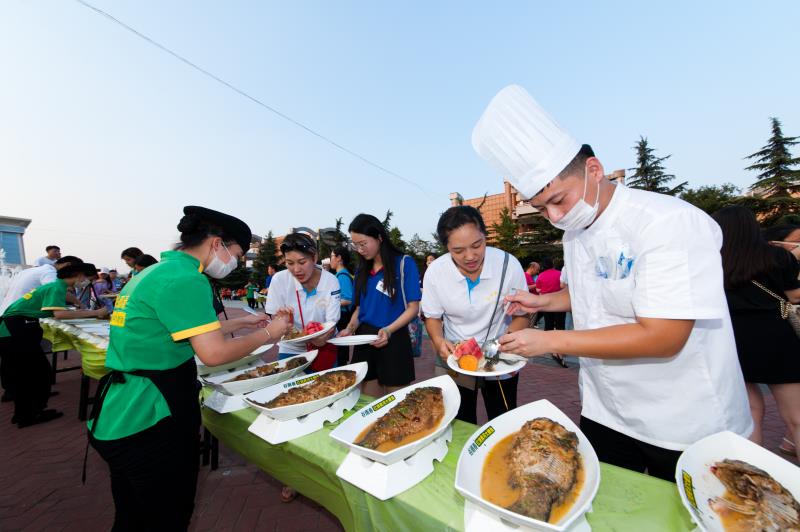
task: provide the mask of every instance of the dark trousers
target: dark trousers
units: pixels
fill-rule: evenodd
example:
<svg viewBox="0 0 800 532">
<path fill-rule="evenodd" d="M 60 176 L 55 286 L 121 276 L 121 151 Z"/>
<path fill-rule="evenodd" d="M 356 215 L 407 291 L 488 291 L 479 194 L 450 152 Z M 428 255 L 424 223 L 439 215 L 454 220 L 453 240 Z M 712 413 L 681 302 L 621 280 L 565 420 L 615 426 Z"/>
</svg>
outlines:
<svg viewBox="0 0 800 532">
<path fill-rule="evenodd" d="M 0 386 L 4 391 L 6 396 L 13 399 L 13 381 L 9 373 L 10 363 L 7 358 L 11 356 L 10 352 L 12 341 L 10 337 L 0 337 Z"/>
<path fill-rule="evenodd" d="M 506 412 L 506 404 L 509 410 L 517 408 L 517 390 L 519 378 L 519 373 L 509 379 L 500 381 L 483 379 L 481 391 L 488 419 L 491 420 Z M 461 397 L 461 401 L 457 419 L 474 424 L 477 424 L 477 401 L 478 391 L 458 386 Z M 505 395 L 506 403 L 502 399 Z"/>
<path fill-rule="evenodd" d="M 564 330 L 565 326 L 566 312 L 544 312 L 545 331 L 556 330 Z"/>
<path fill-rule="evenodd" d="M 257 301 L 255 298 L 247 298 L 248 306 L 253 309 L 257 309 L 258 308 Z"/>
<path fill-rule="evenodd" d="M 350 356 L 350 346 L 338 346 L 337 351 L 337 366 L 340 367 L 348 364 Z M 352 311 L 341 310 L 340 318 L 337 324 L 337 330 L 342 331 L 348 326 L 352 315 Z"/>
<path fill-rule="evenodd" d="M 181 426 L 170 416 L 150 428 L 125 438 L 104 441 L 91 438 L 91 444 L 108 464 L 110 472 L 112 494 L 116 511 L 112 532 L 143 531 L 187 531 L 193 512 L 199 466 L 199 444 L 197 427 Z"/>
<path fill-rule="evenodd" d="M 673 482 L 675 481 L 675 468 L 682 451 L 675 451 L 662 448 L 640 441 L 618 432 L 592 420 L 581 416 L 580 421 L 581 430 L 589 440 L 596 452 L 600 461 L 642 473 L 646 472 L 652 476 Z"/>
<path fill-rule="evenodd" d="M 42 331 L 37 318 L 7 317 L 4 322 L 11 335 L 3 356 L 3 373 L 15 401 L 15 417 L 18 422 L 30 421 L 43 411 L 47 406 L 52 384 L 52 369 L 41 347 Z"/>
</svg>

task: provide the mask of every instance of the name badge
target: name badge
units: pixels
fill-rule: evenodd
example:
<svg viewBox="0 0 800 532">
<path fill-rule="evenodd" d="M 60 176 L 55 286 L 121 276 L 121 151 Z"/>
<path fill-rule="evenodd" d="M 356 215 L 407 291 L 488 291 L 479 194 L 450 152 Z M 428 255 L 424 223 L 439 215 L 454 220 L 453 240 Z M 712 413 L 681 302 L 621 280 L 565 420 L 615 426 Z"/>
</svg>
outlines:
<svg viewBox="0 0 800 532">
<path fill-rule="evenodd" d="M 380 279 L 376 285 L 376 290 L 382 293 L 388 297 L 389 297 L 389 294 L 387 290 L 384 286 L 383 279 Z"/>
</svg>

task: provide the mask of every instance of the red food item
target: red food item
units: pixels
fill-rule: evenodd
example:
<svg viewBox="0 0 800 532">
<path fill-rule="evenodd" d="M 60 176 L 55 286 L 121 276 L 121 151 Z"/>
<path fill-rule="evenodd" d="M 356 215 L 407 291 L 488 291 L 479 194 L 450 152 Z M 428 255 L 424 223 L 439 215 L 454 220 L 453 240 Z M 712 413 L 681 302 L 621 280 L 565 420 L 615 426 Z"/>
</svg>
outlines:
<svg viewBox="0 0 800 532">
<path fill-rule="evenodd" d="M 324 329 L 324 327 L 321 323 L 317 322 L 309 322 L 306 326 L 304 330 L 304 335 L 308 335 L 313 334 L 320 331 Z"/>
<path fill-rule="evenodd" d="M 454 355 L 456 359 L 460 359 L 464 355 L 471 355 L 475 357 L 479 360 L 483 357 L 482 351 L 475 338 L 471 338 L 468 340 L 460 342 L 455 346 Z"/>
</svg>

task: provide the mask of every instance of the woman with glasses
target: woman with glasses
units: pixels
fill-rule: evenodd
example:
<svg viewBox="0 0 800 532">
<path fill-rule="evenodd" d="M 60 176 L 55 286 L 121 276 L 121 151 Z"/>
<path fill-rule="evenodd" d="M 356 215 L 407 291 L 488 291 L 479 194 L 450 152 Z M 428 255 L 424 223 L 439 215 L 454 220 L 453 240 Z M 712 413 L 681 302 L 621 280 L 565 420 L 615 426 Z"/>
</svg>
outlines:
<svg viewBox="0 0 800 532">
<path fill-rule="evenodd" d="M 275 273 L 272 278 L 265 306 L 265 313 L 273 314 L 283 307 L 290 307 L 294 313 L 294 327 L 299 330 L 311 322 L 337 322 L 340 317 L 340 287 L 336 277 L 317 265 L 318 253 L 316 244 L 310 236 L 302 233 L 292 233 L 286 236 L 280 247 L 285 260 L 286 270 Z M 336 365 L 337 353 L 336 347 L 326 343 L 336 333 L 334 328 L 329 333 L 314 339 L 305 346 L 281 342 L 279 346 L 279 359 L 287 358 L 314 349 L 318 349 L 318 355 L 307 371 L 311 373 L 331 368 Z"/>
<path fill-rule="evenodd" d="M 339 335 L 366 334 L 378 335 L 378 339 L 373 343 L 355 347 L 352 362 L 368 361 L 368 369 L 363 390 L 366 394 L 379 397 L 410 384 L 415 378 L 411 341 L 407 326 L 418 314 L 421 294 L 418 269 L 413 259 L 402 254 L 391 241 L 384 226 L 375 216 L 360 213 L 350 224 L 349 229 L 352 241 L 359 255 L 359 264 L 356 271 L 353 315 L 346 329 Z"/>
</svg>

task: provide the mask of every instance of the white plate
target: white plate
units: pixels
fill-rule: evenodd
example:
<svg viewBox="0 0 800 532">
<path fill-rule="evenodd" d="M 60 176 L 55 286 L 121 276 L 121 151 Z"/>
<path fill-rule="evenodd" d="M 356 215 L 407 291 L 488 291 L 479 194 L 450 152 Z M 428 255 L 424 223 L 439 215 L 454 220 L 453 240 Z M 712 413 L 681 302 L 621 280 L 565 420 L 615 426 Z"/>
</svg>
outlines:
<svg viewBox="0 0 800 532">
<path fill-rule="evenodd" d="M 266 344 L 254 350 L 251 354 L 237 360 L 229 363 L 216 366 L 206 366 L 195 354 L 195 361 L 197 365 L 197 371 L 199 376 L 203 376 L 239 368 L 248 365 L 252 362 L 260 359 L 262 354 L 272 348 L 274 344 Z"/>
<path fill-rule="evenodd" d="M 312 351 L 276 361 L 279 367 L 285 367 L 290 360 L 302 356 L 306 358 L 307 362 L 293 369 L 270 375 L 240 381 L 226 382 L 237 376 L 260 366 L 276 363 L 261 361 L 253 366 L 239 368 L 233 371 L 215 373 L 202 378 L 204 383 L 228 395 L 243 394 L 268 387 L 293 377 L 307 368 L 317 356 L 318 350 Z"/>
<path fill-rule="evenodd" d="M 600 470 L 597 455 L 588 440 L 569 417 L 547 400 L 539 400 L 514 409 L 501 415 L 478 429 L 467 441 L 461 452 L 456 470 L 455 487 L 460 494 L 490 512 L 518 525 L 541 530 L 564 532 L 590 509 L 600 483 Z M 585 473 L 585 481 L 577 499 L 567 514 L 556 524 L 548 523 L 518 514 L 483 499 L 481 495 L 481 478 L 485 460 L 490 450 L 505 437 L 521 429 L 524 423 L 538 417 L 546 417 L 563 425 L 567 429 L 577 434 L 579 442 L 578 447 Z"/>
<path fill-rule="evenodd" d="M 447 360 L 448 366 L 456 372 L 472 376 L 481 377 L 497 376 L 509 374 L 521 370 L 527 363 L 528 359 L 519 355 L 504 353 L 500 357 L 509 360 L 517 360 L 517 363 L 511 365 L 500 362 L 495 365 L 495 370 L 490 372 L 486 371 L 469 371 L 460 368 L 457 360 L 454 355 L 450 355 Z"/>
<path fill-rule="evenodd" d="M 333 338 L 328 341 L 328 343 L 338 346 L 352 346 L 370 344 L 378 339 L 378 335 L 352 335 L 350 336 Z"/>
<path fill-rule="evenodd" d="M 289 340 L 285 338 L 281 340 L 281 343 L 292 344 L 303 344 L 309 341 L 318 337 L 326 334 L 336 326 L 336 322 L 331 321 L 323 323 L 323 329 L 315 333 L 308 335 Z"/>
<path fill-rule="evenodd" d="M 709 507 L 709 499 L 724 495 L 725 487 L 709 469 L 713 464 L 726 459 L 741 460 L 765 471 L 791 493 L 795 499 L 800 501 L 800 468 L 769 451 L 732 432 L 726 431 L 703 438 L 684 451 L 677 462 L 676 471 L 676 480 L 682 502 L 702 530 L 709 532 L 722 532 L 724 528 L 718 514 Z"/>
<path fill-rule="evenodd" d="M 260 390 L 249 395 L 245 399 L 249 406 L 279 421 L 284 421 L 304 416 L 331 404 L 348 393 L 355 387 L 359 385 L 366 375 L 368 367 L 366 361 L 339 367 L 333 368 L 309 375 L 307 375 Z M 356 379 L 353 385 L 335 394 L 304 403 L 275 408 L 267 408 L 256 403 L 265 403 L 273 399 L 282 393 L 293 387 L 307 385 L 323 374 L 338 370 L 348 370 L 356 372 Z"/>
<path fill-rule="evenodd" d="M 351 416 L 331 432 L 330 436 L 337 441 L 349 448 L 351 452 L 381 463 L 389 465 L 407 458 L 413 455 L 443 433 L 457 415 L 460 404 L 460 394 L 454 381 L 447 375 L 442 375 L 407 387 L 380 398 L 361 409 L 358 413 Z M 384 453 L 357 445 L 353 442 L 363 430 L 387 413 L 414 389 L 428 386 L 442 389 L 444 402 L 444 415 L 439 425 L 434 432 L 416 441 Z"/>
</svg>

